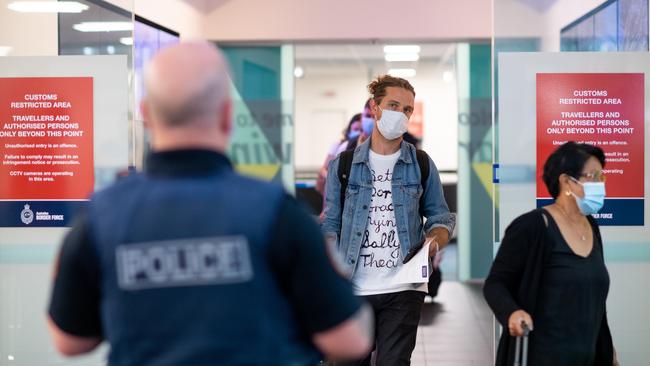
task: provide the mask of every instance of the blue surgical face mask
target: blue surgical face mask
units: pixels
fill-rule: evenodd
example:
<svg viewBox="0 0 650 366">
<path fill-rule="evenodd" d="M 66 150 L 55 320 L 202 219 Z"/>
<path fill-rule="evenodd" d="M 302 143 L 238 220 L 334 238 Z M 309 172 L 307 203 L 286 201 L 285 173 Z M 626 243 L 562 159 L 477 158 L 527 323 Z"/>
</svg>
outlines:
<svg viewBox="0 0 650 366">
<path fill-rule="evenodd" d="M 366 136 L 370 136 L 374 127 L 375 120 L 371 117 L 362 117 L 361 122 L 363 131 Z"/>
<path fill-rule="evenodd" d="M 575 193 L 571 192 L 575 199 L 580 210 L 583 215 L 591 215 L 597 213 L 603 206 L 606 193 L 605 190 L 605 182 L 587 182 L 583 183 L 576 179 L 571 177 L 572 180 L 583 186 L 584 197 L 578 197 Z"/>
<path fill-rule="evenodd" d="M 357 138 L 361 133 L 361 131 L 359 130 L 350 130 L 347 136 L 349 140 Z"/>
</svg>

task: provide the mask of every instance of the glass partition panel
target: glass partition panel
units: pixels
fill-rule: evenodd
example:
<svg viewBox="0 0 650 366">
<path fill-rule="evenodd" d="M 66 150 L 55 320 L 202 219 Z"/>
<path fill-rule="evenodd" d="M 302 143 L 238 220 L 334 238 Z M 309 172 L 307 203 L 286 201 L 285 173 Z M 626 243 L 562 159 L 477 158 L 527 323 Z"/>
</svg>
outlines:
<svg viewBox="0 0 650 366">
<path fill-rule="evenodd" d="M 293 85 L 293 45 L 271 46 L 222 46 L 221 47 L 230 65 L 232 86 L 231 91 L 234 103 L 233 117 L 234 129 L 228 153 L 238 171 L 260 178 L 283 184 L 288 191 L 294 192 Z"/>
<path fill-rule="evenodd" d="M 494 120 L 497 142 L 495 146 L 495 207 L 495 253 L 507 227 L 517 216 L 553 201 L 541 180 L 541 167 L 552 150 L 564 142 L 571 140 L 593 144 L 602 148 L 606 153 L 607 193 L 605 206 L 595 217 L 599 223 L 604 245 L 604 256 L 610 279 L 607 314 L 620 364 L 645 364 L 650 355 L 647 344 L 650 340 L 650 314 L 646 311 L 650 304 L 650 286 L 645 280 L 650 274 L 650 229 L 647 218 L 649 206 L 647 196 L 650 191 L 647 118 L 650 114 L 648 94 L 650 56 L 648 52 L 648 1 L 641 0 L 579 1 L 563 0 L 544 2 L 495 0 L 494 5 Z M 496 336 L 500 336 L 501 328 L 495 323 Z M 610 124 L 625 124 L 625 129 Z"/>
<path fill-rule="evenodd" d="M 46 329 L 46 313 L 56 253 L 77 209 L 84 206 L 91 192 L 113 182 L 117 173 L 129 165 L 129 132 L 133 121 L 130 80 L 132 47 L 123 43 L 119 39 L 133 37 L 132 2 L 122 1 L 126 9 L 114 7 L 102 1 L 47 2 L 23 2 L 0 0 L 0 79 L 0 153 L 3 163 L 0 167 L 0 365 L 96 365 L 105 363 L 105 349 L 101 348 L 92 354 L 72 359 L 61 357 L 55 350 Z"/>
</svg>

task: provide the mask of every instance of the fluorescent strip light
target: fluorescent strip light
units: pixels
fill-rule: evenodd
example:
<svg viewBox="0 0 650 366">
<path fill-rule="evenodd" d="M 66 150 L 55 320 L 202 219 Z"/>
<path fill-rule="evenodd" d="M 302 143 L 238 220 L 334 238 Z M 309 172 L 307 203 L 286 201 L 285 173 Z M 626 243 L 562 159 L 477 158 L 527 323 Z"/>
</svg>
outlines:
<svg viewBox="0 0 650 366">
<path fill-rule="evenodd" d="M 133 38 L 131 37 L 121 37 L 119 41 L 121 44 L 129 46 L 133 45 Z"/>
<path fill-rule="evenodd" d="M 85 32 L 100 32 L 123 31 L 133 31 L 133 24 L 130 22 L 83 22 L 73 25 L 73 28 L 78 31 Z"/>
<path fill-rule="evenodd" d="M 385 54 L 392 53 L 419 53 L 421 49 L 419 45 L 386 45 L 383 49 Z"/>
<path fill-rule="evenodd" d="M 419 54 L 415 53 L 386 53 L 385 56 L 385 60 L 389 62 L 414 61 L 418 61 L 419 59 Z"/>
<path fill-rule="evenodd" d="M 6 56 L 10 53 L 13 48 L 9 46 L 0 46 L 0 56 Z"/>
<path fill-rule="evenodd" d="M 388 70 L 388 74 L 392 76 L 407 78 L 408 77 L 414 77 L 416 74 L 416 70 L 412 68 L 396 68 L 394 69 L 390 69 Z"/>
<path fill-rule="evenodd" d="M 15 1 L 6 6 L 11 10 L 19 12 L 34 13 L 80 13 L 90 8 L 86 5 L 78 2 L 70 1 L 59 2 L 55 1 Z"/>
</svg>

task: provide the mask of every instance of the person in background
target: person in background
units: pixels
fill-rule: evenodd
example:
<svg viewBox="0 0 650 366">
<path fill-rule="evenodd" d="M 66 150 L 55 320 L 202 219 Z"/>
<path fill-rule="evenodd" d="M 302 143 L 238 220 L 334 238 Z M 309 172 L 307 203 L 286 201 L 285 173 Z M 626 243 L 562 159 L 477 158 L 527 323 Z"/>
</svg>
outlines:
<svg viewBox="0 0 650 366">
<path fill-rule="evenodd" d="M 108 365 L 316 365 L 323 355 L 335 359 L 355 358 L 365 354 L 371 346 L 372 312 L 353 293 L 350 284 L 331 267 L 319 226 L 281 186 L 244 177 L 236 173 L 225 155 L 232 129 L 232 110 L 226 61 L 214 45 L 206 42 L 185 42 L 164 49 L 155 56 L 146 70 L 145 79 L 148 93 L 141 107 L 152 138 L 152 149 L 145 172 L 125 176 L 114 185 L 96 194 L 65 238 L 58 257 L 48 314 L 48 325 L 55 347 L 66 356 L 90 352 L 105 340 L 110 346 Z"/>
<path fill-rule="evenodd" d="M 363 141 L 371 136 L 374 128 L 375 123 L 375 119 L 373 113 L 371 109 L 371 103 L 372 99 L 370 97 L 366 102 L 363 110 L 361 120 L 363 136 L 365 137 Z"/>
<path fill-rule="evenodd" d="M 427 287 L 426 283 L 402 283 L 393 280 L 409 254 L 417 253 L 429 243 L 427 256 L 432 257 L 447 244 L 455 225 L 455 216 L 450 213 L 444 198 L 439 175 L 434 163 L 428 155 L 419 155 L 412 144 L 402 141 L 409 120 L 414 108 L 415 89 L 407 80 L 383 74 L 369 84 L 368 89 L 371 95 L 370 108 L 376 120 L 371 137 L 356 148 L 350 157 L 346 151 L 332 160 L 328 170 L 325 214 L 321 227 L 326 236 L 334 239 L 342 272 L 348 274 L 354 285 L 356 294 L 372 305 L 377 326 L 375 335 L 376 361 L 378 365 L 409 365 L 412 352 L 415 346 L 420 313 Z M 339 165 L 343 156 L 350 159 L 350 169 L 344 193 L 338 174 Z M 428 175 L 422 180 L 419 156 L 423 156 L 428 168 Z M 349 365 L 370 365 L 371 355 L 369 354 Z"/>
<path fill-rule="evenodd" d="M 374 126 L 375 120 L 370 109 L 370 103 L 371 99 L 368 99 L 364 106 L 363 112 L 361 115 L 361 125 L 362 131 L 360 135 L 348 140 L 346 144 L 341 144 L 337 152 L 337 156 L 341 152 L 347 150 L 353 150 L 371 136 Z"/>
<path fill-rule="evenodd" d="M 518 217 L 508 226 L 484 287 L 485 298 L 504 329 L 499 344 L 496 360 L 498 366 L 513 365 L 515 346 L 514 337 L 523 335 L 525 325 L 530 331 L 529 365 L 568 366 L 617 365 L 606 313 L 606 302 L 610 281 L 603 257 L 603 245 L 598 225 L 592 216 L 603 206 L 605 195 L 605 177 L 603 173 L 605 158 L 603 150 L 592 145 L 567 142 L 552 153 L 544 163 L 543 180 L 555 203 L 529 212 Z"/>
<path fill-rule="evenodd" d="M 342 151 L 344 151 L 350 140 L 356 140 L 362 133 L 361 114 L 357 112 L 350 120 L 346 128 L 342 133 L 342 137 L 330 147 L 330 148 L 323 164 L 319 172 L 316 184 L 316 190 L 324 196 L 324 189 L 327 176 L 327 168 L 330 161 L 334 158 Z"/>
</svg>

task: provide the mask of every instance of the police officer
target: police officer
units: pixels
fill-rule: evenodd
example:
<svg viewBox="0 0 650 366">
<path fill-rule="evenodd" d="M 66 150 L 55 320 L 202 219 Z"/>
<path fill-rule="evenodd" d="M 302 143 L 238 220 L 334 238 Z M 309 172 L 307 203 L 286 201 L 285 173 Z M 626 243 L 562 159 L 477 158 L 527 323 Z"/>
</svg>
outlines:
<svg viewBox="0 0 650 366">
<path fill-rule="evenodd" d="M 152 150 L 145 173 L 132 175 L 94 196 L 65 239 L 60 252 L 49 310 L 48 325 L 56 347 L 62 354 L 73 355 L 91 351 L 105 339 L 110 345 L 109 365 L 302 365 L 314 363 L 320 358 L 317 350 L 332 358 L 352 358 L 362 356 L 370 347 L 371 312 L 353 294 L 350 285 L 331 268 L 317 224 L 278 186 L 243 177 L 235 173 L 224 154 L 231 130 L 232 108 L 226 62 L 213 45 L 198 42 L 180 44 L 163 50 L 154 58 L 146 71 L 145 78 L 148 94 L 141 107 L 152 138 Z"/>
</svg>

